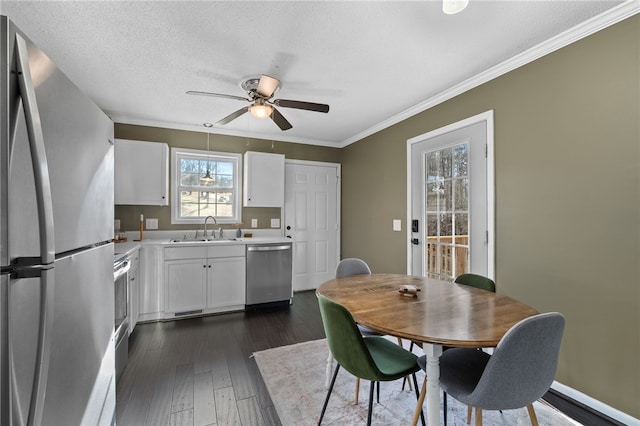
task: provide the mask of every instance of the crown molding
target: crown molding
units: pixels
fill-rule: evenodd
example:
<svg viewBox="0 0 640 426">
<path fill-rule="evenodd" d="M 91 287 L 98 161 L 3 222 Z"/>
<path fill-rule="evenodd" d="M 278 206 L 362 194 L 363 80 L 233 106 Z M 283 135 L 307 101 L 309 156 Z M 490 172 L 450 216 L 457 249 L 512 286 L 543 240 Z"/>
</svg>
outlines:
<svg viewBox="0 0 640 426">
<path fill-rule="evenodd" d="M 205 128 L 200 124 L 171 123 L 145 119 L 126 117 L 110 111 L 104 111 L 114 123 L 154 127 L 197 132 L 234 136 L 242 138 L 248 138 L 272 141 L 296 143 L 301 144 L 322 146 L 336 148 L 340 148 L 339 143 L 331 141 L 295 137 L 291 137 L 284 135 L 276 138 L 259 133 L 255 133 L 243 131 L 238 131 L 223 129 L 217 127 L 211 128 Z"/>
<path fill-rule="evenodd" d="M 640 0 L 627 0 L 619 5 L 566 31 L 535 46 L 501 63 L 438 94 L 359 133 L 354 135 L 338 144 L 341 149 L 364 138 L 387 128 L 483 84 L 566 46 L 639 13 L 640 9 Z"/>
</svg>

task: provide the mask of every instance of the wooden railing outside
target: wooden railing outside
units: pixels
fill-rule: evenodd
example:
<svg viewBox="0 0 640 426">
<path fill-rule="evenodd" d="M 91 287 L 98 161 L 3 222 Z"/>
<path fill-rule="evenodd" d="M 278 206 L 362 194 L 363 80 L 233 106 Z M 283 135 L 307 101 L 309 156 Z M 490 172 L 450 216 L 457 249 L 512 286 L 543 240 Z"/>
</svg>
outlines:
<svg viewBox="0 0 640 426">
<path fill-rule="evenodd" d="M 469 254 L 468 235 L 463 236 L 453 236 L 427 237 L 426 255 L 427 275 L 435 278 L 444 279 L 453 279 L 460 274 L 468 272 L 469 268 Z"/>
</svg>

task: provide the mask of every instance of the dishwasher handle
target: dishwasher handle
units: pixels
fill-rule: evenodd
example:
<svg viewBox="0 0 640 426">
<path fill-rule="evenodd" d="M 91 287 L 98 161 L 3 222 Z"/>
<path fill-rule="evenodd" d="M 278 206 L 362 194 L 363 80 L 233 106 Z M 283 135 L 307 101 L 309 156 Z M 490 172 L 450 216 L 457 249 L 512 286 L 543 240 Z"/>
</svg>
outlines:
<svg viewBox="0 0 640 426">
<path fill-rule="evenodd" d="M 247 246 L 247 251 L 278 251 L 287 250 L 291 248 L 291 244 L 286 244 L 284 245 L 279 245 L 257 246 Z"/>
</svg>

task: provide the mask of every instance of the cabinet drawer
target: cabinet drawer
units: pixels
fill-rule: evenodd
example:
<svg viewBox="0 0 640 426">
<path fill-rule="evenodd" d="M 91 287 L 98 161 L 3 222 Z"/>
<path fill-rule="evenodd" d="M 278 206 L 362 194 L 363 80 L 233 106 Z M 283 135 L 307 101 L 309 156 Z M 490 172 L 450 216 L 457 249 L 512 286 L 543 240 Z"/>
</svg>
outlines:
<svg viewBox="0 0 640 426">
<path fill-rule="evenodd" d="M 215 245 L 206 247 L 207 251 L 207 258 L 220 257 L 245 257 L 245 244 L 234 244 L 232 245 Z"/>
<path fill-rule="evenodd" d="M 195 247 L 166 247 L 164 250 L 164 259 L 167 260 L 193 259 L 200 258 L 207 258 L 207 247 L 201 246 L 197 246 Z"/>
</svg>

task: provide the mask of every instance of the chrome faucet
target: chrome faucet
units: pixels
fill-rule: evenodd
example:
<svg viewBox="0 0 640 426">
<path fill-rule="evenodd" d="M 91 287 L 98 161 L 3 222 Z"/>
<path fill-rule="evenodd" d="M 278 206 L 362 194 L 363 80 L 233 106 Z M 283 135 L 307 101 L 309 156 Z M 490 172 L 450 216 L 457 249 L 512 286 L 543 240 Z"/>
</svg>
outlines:
<svg viewBox="0 0 640 426">
<path fill-rule="evenodd" d="M 216 217 L 211 216 L 207 216 L 204 221 L 204 236 L 206 239 L 207 235 L 207 223 L 208 219 L 212 218 L 214 222 L 217 226 L 217 222 L 215 218 Z M 215 236 L 215 232 L 213 232 L 214 234 L 214 238 Z"/>
</svg>

